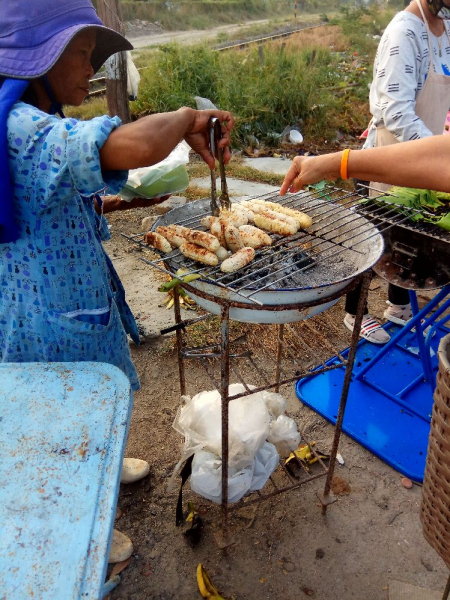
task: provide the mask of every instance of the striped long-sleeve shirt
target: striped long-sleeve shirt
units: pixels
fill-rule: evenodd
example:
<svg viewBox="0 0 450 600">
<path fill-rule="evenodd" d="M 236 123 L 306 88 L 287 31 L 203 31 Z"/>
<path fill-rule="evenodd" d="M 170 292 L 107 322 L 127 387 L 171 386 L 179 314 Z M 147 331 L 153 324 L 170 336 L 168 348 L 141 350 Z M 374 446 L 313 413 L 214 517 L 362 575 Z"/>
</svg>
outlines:
<svg viewBox="0 0 450 600">
<path fill-rule="evenodd" d="M 379 44 L 374 64 L 373 79 L 370 91 L 370 110 L 374 118 L 364 148 L 375 147 L 376 126 L 384 126 L 401 142 L 431 136 L 432 133 L 415 113 L 416 98 L 424 85 L 430 65 L 430 61 L 427 30 L 423 21 L 410 12 L 402 11 L 395 16 L 386 29 Z M 433 66 L 436 73 L 450 75 L 450 44 L 446 32 L 438 39 L 431 33 L 431 44 L 434 54 Z"/>
</svg>

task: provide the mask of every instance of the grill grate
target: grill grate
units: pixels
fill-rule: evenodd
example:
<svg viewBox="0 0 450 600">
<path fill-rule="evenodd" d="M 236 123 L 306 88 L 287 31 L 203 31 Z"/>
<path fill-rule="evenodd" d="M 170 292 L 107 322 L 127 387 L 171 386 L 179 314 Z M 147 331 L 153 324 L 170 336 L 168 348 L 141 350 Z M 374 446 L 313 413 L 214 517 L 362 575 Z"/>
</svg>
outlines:
<svg viewBox="0 0 450 600">
<path fill-rule="evenodd" d="M 200 273 L 203 279 L 220 287 L 231 289 L 235 293 L 261 305 L 253 296 L 259 292 L 295 289 L 305 286 L 305 272 L 310 287 L 321 285 L 321 280 L 314 278 L 319 266 L 326 267 L 328 281 L 337 281 L 354 275 L 363 257 L 367 254 L 371 239 L 395 225 L 418 231 L 426 235 L 450 242 L 450 233 L 432 225 L 410 222 L 418 211 L 385 202 L 376 198 L 369 199 L 354 191 L 346 191 L 331 185 L 320 190 L 304 191 L 282 197 L 272 193 L 250 198 L 278 202 L 284 206 L 304 211 L 312 217 L 313 223 L 311 230 L 299 232 L 293 236 L 285 237 L 271 234 L 273 245 L 256 251 L 255 260 L 249 265 L 236 273 L 228 274 L 220 272 L 220 266 L 212 267 L 197 264 L 183 256 L 178 249 L 155 260 L 141 259 L 160 270 L 171 275 L 181 268 L 187 269 L 189 273 Z M 199 201 L 167 213 L 157 224 L 176 224 L 195 229 L 206 230 L 200 223 L 201 218 L 210 214 L 208 205 Z M 149 249 L 142 234 L 124 237 L 144 248 Z M 187 214 L 186 208 L 195 205 L 197 212 Z M 174 219 L 168 221 L 168 214 Z"/>
</svg>

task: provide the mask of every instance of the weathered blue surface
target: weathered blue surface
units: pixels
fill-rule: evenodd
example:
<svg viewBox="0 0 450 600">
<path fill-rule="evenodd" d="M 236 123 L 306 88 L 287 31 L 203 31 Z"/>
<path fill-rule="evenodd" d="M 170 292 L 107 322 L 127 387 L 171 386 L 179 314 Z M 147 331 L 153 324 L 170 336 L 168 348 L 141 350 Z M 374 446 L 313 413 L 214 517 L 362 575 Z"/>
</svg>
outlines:
<svg viewBox="0 0 450 600">
<path fill-rule="evenodd" d="M 113 524 L 122 462 L 131 411 L 132 398 L 128 379 L 119 369 L 109 364 L 84 362 L 80 363 L 13 363 L 0 365 L 0 600 L 43 599 L 47 600 L 92 599 L 100 598 L 106 572 L 109 542 Z"/>
</svg>

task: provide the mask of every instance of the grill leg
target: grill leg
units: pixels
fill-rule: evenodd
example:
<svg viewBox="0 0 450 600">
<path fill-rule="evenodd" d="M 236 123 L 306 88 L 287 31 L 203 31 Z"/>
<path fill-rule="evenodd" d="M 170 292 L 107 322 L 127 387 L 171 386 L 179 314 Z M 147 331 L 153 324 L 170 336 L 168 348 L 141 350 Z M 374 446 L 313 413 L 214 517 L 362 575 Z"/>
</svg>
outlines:
<svg viewBox="0 0 450 600">
<path fill-rule="evenodd" d="M 183 334 L 181 328 L 176 328 L 176 342 L 178 362 L 179 376 L 180 388 L 180 392 L 182 396 L 186 394 L 186 385 L 184 365 L 184 361 L 182 356 L 183 338 Z M 173 287 L 174 303 L 174 309 L 175 323 L 178 324 L 182 321 L 181 316 L 180 303 L 180 299 L 178 290 L 178 286 Z"/>
<path fill-rule="evenodd" d="M 338 414 L 335 429 L 332 449 L 330 455 L 328 471 L 323 494 L 321 499 L 322 509 L 322 514 L 326 513 L 328 504 L 332 503 L 330 496 L 331 483 L 334 473 L 337 452 L 341 434 L 343 421 L 353 369 L 362 321 L 364 314 L 365 305 L 372 275 L 370 270 L 363 275 L 362 284 L 362 288 L 359 300 L 350 347 L 342 390 Z"/>
<path fill-rule="evenodd" d="M 279 394 L 279 385 L 281 373 L 281 359 L 283 346 L 284 332 L 284 324 L 280 324 L 278 328 L 278 340 L 277 347 L 276 364 L 275 379 L 276 383 L 275 392 Z"/>
<path fill-rule="evenodd" d="M 229 306 L 223 306 L 221 313 L 221 390 L 222 428 L 222 501 L 221 505 L 222 521 L 222 533 L 223 539 L 221 545 L 224 549 L 228 544 L 228 482 L 229 424 L 229 377 L 230 373 L 229 362 L 229 356 L 230 352 L 229 343 Z"/>
<path fill-rule="evenodd" d="M 443 595 L 442 600 L 448 600 L 448 599 L 450 595 L 450 574 L 449 577 L 447 581 L 446 587 Z"/>
</svg>

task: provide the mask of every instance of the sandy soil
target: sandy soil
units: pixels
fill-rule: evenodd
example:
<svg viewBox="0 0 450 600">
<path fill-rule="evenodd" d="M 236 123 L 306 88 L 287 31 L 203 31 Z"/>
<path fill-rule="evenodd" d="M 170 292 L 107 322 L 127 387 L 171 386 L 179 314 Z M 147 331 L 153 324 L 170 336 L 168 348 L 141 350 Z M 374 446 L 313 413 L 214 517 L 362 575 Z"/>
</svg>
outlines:
<svg viewBox="0 0 450 600">
<path fill-rule="evenodd" d="M 138 30 L 130 28 L 127 32 L 127 37 L 136 49 L 142 48 L 148 46 L 166 44 L 176 41 L 178 43 L 197 43 L 201 40 L 204 40 L 216 38 L 219 33 L 232 34 L 237 32 L 248 24 L 259 25 L 269 23 L 270 19 L 264 19 L 241 24 L 235 24 L 219 26 L 205 30 L 198 30 L 163 32 L 158 32 L 153 29 L 149 32 L 142 30 Z"/>
<path fill-rule="evenodd" d="M 387 599 L 389 580 L 395 579 L 442 591 L 448 574 L 442 561 L 423 539 L 418 514 L 422 487 L 415 485 L 409 490 L 402 487 L 400 475 L 347 437 L 342 438 L 340 449 L 346 465 L 337 467 L 337 475 L 342 479 L 337 502 L 322 516 L 316 494 L 323 492 L 324 478 L 251 507 L 231 514 L 231 533 L 236 543 L 224 554 L 213 539 L 220 526 L 220 507 L 193 495 L 186 484 L 184 503 L 192 499 L 204 522 L 202 539 L 194 549 L 188 544 L 181 528 L 175 526 L 176 492 L 167 491 L 168 480 L 180 455 L 181 441 L 172 424 L 180 403 L 176 356 L 173 349 L 173 338 L 158 336 L 156 329 L 146 325 L 163 314 L 163 320 L 171 321 L 171 312 L 158 307 L 158 296 L 145 296 L 162 278 L 139 260 L 141 255 L 120 234 L 138 232 L 141 219 L 153 211 L 141 209 L 111 216 L 113 239 L 106 244 L 122 277 L 126 275 L 130 302 L 146 335 L 140 348 L 132 345 L 132 354 L 141 379 L 142 389 L 136 395 L 126 455 L 146 459 L 151 465 L 151 474 L 143 481 L 122 487 L 119 499 L 120 515 L 115 526 L 133 539 L 134 551 L 132 562 L 121 574 L 122 582 L 110 596 L 115 600 L 190 600 L 199 597 L 195 575 L 197 564 L 202 562 L 225 599 L 242 600 L 295 600 L 308 597 L 324 600 Z M 281 390 L 288 400 L 288 414 L 295 418 L 301 429 L 325 451 L 330 447 L 334 428 L 296 399 L 292 385 Z M 254 350 L 256 359 L 263 370 L 272 369 L 274 339 L 270 328 L 236 325 L 236 333 L 247 333 L 246 345 Z M 341 301 L 332 310 L 316 318 L 319 330 L 336 346 L 345 348 L 349 337 L 341 323 L 343 310 Z M 212 386 L 202 367 L 192 360 L 187 366 L 188 391 L 193 394 Z M 302 329 L 301 334 L 312 346 L 312 352 L 303 354 L 304 361 L 314 361 L 332 354 L 321 340 Z M 384 281 L 374 280 L 370 300 L 372 312 L 382 316 L 386 294 Z M 196 330 L 197 341 L 215 338 L 216 328 L 212 326 Z"/>
</svg>

